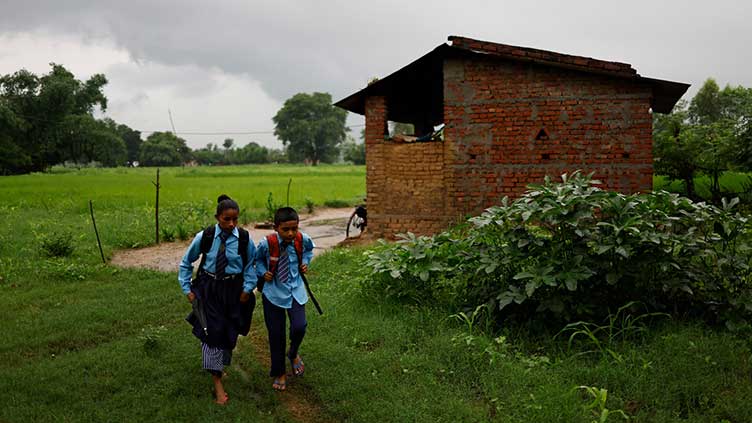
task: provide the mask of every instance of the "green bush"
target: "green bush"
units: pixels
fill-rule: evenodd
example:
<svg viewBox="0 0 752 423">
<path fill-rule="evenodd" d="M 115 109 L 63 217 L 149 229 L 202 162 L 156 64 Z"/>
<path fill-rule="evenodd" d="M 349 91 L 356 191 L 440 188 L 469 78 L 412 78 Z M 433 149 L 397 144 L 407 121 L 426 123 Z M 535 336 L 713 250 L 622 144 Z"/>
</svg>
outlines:
<svg viewBox="0 0 752 423">
<path fill-rule="evenodd" d="M 312 214 L 314 212 L 315 208 L 315 202 L 309 197 L 305 197 L 305 205 L 306 211 L 308 214 Z"/>
<path fill-rule="evenodd" d="M 170 228 L 162 227 L 160 230 L 161 234 L 160 239 L 164 242 L 173 242 L 175 239 L 175 235 L 172 229 Z"/>
<path fill-rule="evenodd" d="M 552 183 L 548 178 L 543 186 L 533 188 L 510 204 L 505 197 L 500 206 L 490 208 L 480 216 L 470 219 L 471 226 L 454 229 L 432 237 L 404 236 L 402 241 L 369 254 L 368 261 L 375 275 L 371 287 L 399 297 L 418 297 L 453 307 L 462 306 L 471 309 L 480 304 L 487 304 L 499 317 L 538 318 L 550 321 L 570 321 L 574 319 L 601 320 L 630 300 L 642 302 L 652 310 L 695 314 L 710 319 L 719 319 L 731 326 L 746 325 L 746 318 L 752 308 L 752 291 L 750 287 L 750 236 L 748 219 L 732 211 L 738 200 L 727 201 L 719 208 L 662 191 L 648 194 L 625 195 L 596 188 L 597 182 L 576 172 L 570 177 L 562 175 L 563 183 Z"/>
<path fill-rule="evenodd" d="M 63 232 L 61 233 L 52 233 L 45 236 L 41 239 L 40 247 L 43 254 L 48 257 L 67 257 L 71 256 L 74 250 L 74 247 L 71 234 Z"/>
<path fill-rule="evenodd" d="M 176 235 L 179 240 L 183 241 L 189 239 L 191 236 L 191 232 L 190 234 L 188 230 L 183 224 L 179 223 L 176 226 Z"/>
</svg>

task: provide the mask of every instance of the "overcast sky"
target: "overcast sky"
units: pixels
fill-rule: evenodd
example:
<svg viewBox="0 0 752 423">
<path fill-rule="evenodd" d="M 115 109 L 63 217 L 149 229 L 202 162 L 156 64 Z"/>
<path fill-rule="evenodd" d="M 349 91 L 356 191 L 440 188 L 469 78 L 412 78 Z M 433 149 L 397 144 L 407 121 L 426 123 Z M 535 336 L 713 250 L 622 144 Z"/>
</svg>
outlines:
<svg viewBox="0 0 752 423">
<path fill-rule="evenodd" d="M 182 135 L 194 149 L 232 137 L 238 146 L 253 141 L 279 149 L 282 144 L 273 137 L 273 116 L 288 97 L 299 92 L 329 91 L 336 101 L 364 87 L 371 77 L 384 77 L 446 41 L 448 34 L 629 63 L 643 76 L 691 83 L 691 96 L 707 77 L 713 77 L 721 84 L 752 86 L 752 2 L 741 0 L 688 1 L 654 0 L 608 1 L 604 0 L 488 1 L 362 1 L 288 0 L 267 1 L 239 0 L 130 0 L 126 1 L 78 0 L 0 0 L 0 75 L 24 68 L 38 74 L 48 73 L 50 62 L 62 64 L 82 80 L 94 73 L 104 73 L 110 81 L 105 90 L 110 103 L 105 115 L 142 131 L 170 130 L 169 109 L 177 132 L 258 132 L 253 134 Z M 348 121 L 357 137 L 363 117 L 351 114 Z"/>
</svg>

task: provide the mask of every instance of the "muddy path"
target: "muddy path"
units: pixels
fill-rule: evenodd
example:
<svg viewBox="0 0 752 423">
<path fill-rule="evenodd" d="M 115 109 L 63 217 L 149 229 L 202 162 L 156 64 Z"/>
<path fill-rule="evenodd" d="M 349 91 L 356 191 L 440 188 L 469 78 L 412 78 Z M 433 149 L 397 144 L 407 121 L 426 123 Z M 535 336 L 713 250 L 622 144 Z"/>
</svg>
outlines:
<svg viewBox="0 0 752 423">
<path fill-rule="evenodd" d="M 114 253 L 110 263 L 118 267 L 135 268 L 147 268 L 167 272 L 176 272 L 183 255 L 190 244 L 190 240 L 184 241 L 170 242 L 139 249 L 119 250 Z M 301 215 L 300 229 L 313 238 L 316 247 L 313 254 L 319 254 L 337 245 L 345 239 L 345 229 L 347 220 L 352 212 L 352 208 L 330 208 L 326 209 L 318 209 L 311 215 Z M 253 225 L 243 226 L 249 233 L 255 243 L 274 230 L 270 229 L 255 229 Z"/>
</svg>

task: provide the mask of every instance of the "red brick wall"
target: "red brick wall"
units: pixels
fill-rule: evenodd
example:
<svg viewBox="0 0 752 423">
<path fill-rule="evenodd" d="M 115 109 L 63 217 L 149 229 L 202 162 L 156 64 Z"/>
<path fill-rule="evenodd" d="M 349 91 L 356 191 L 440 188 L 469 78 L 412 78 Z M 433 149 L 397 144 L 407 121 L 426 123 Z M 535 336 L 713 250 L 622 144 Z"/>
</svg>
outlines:
<svg viewBox="0 0 752 423">
<path fill-rule="evenodd" d="M 438 232 L 446 226 L 449 220 L 446 214 L 446 193 L 444 185 L 444 145 L 438 142 L 400 143 L 385 140 L 386 106 L 384 97 L 369 97 L 366 101 L 366 145 L 368 232 L 377 237 L 393 238 L 395 234 L 409 231 L 418 234 L 428 234 Z"/>
<path fill-rule="evenodd" d="M 649 111 L 652 88 L 629 80 L 531 64 L 494 59 L 476 59 L 447 59 L 444 67 L 445 168 L 450 172 L 446 183 L 448 195 L 447 215 L 477 214 L 485 208 L 498 203 L 503 196 L 517 197 L 524 192 L 528 183 L 541 183 L 546 174 L 558 180 L 559 175 L 580 169 L 604 182 L 605 188 L 629 193 L 652 190 L 652 118 Z M 547 139 L 535 140 L 541 130 L 545 131 Z"/>
<path fill-rule="evenodd" d="M 395 143 L 385 139 L 387 108 L 385 97 L 369 97 L 366 101 L 367 204 L 369 216 L 369 231 L 373 236 L 391 238 L 397 233 L 411 231 L 418 234 L 436 233 L 451 222 L 468 214 L 477 214 L 487 207 L 498 204 L 503 196 L 519 197 L 530 183 L 541 183 L 547 174 L 557 180 L 562 173 L 570 173 L 579 169 L 602 181 L 605 188 L 629 193 L 652 190 L 652 118 L 650 112 L 651 87 L 626 79 L 494 58 L 450 59 L 444 63 L 444 142 L 416 143 Z M 542 129 L 546 139 L 535 139 Z"/>
</svg>

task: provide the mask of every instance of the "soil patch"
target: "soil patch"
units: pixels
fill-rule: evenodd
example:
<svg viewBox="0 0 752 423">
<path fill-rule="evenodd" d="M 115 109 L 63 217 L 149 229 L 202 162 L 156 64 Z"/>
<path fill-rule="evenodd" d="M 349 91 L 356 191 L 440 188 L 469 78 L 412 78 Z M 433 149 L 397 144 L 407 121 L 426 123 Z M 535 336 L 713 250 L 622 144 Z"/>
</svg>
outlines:
<svg viewBox="0 0 752 423">
<path fill-rule="evenodd" d="M 138 249 L 120 250 L 114 253 L 110 263 L 116 266 L 130 268 L 146 268 L 166 272 L 176 272 L 182 257 L 191 241 L 176 241 Z M 345 239 L 345 228 L 349 217 L 352 212 L 353 208 L 339 208 L 333 209 L 329 208 L 316 210 L 312 215 L 301 215 L 300 229 L 313 238 L 316 247 L 313 254 L 319 254 L 337 245 Z M 273 229 L 255 229 L 253 223 L 243 227 L 248 230 L 253 241 L 257 242 L 268 234 L 272 233 Z"/>
</svg>

